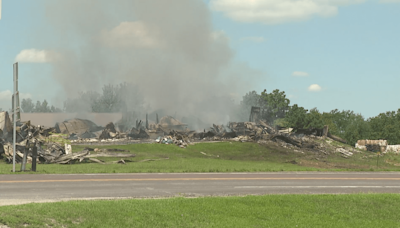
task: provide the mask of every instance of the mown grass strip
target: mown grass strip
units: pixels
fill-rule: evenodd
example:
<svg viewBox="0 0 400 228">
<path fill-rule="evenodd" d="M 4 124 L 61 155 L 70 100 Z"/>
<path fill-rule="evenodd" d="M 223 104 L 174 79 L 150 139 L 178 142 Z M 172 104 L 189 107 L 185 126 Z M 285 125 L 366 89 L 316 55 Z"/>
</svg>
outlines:
<svg viewBox="0 0 400 228">
<path fill-rule="evenodd" d="M 156 173 L 211 172 L 261 172 L 294 171 L 316 171 L 321 169 L 312 168 L 299 166 L 294 164 L 282 162 L 277 162 L 276 157 L 273 153 L 273 150 L 255 143 L 222 142 L 224 143 L 200 143 L 183 149 L 174 145 L 154 144 L 136 144 L 124 145 L 102 146 L 90 146 L 94 148 L 108 149 L 112 148 L 126 150 L 128 150 L 137 156 L 133 158 L 127 158 L 133 162 L 128 162 L 124 165 L 120 164 L 111 164 L 79 163 L 67 165 L 53 164 L 38 164 L 37 169 L 37 173 L 59 174 L 84 173 Z M 0 166 L 0 174 L 4 174 L 9 173 L 12 168 L 11 164 L 2 163 Z M 143 162 L 137 162 L 147 159 L 157 159 L 169 157 L 169 160 L 163 160 Z M 83 150 L 86 146 L 73 146 L 73 152 Z M 98 158 L 105 161 L 113 161 L 118 160 L 121 158 Z M 213 156 L 205 156 L 202 152 Z M 28 164 L 26 169 L 30 169 L 30 164 Z M 280 159 L 287 157 L 283 155 Z"/>
<path fill-rule="evenodd" d="M 337 153 L 333 153 L 323 158 L 316 159 L 317 153 L 313 152 L 305 153 L 297 153 L 286 148 L 270 145 L 262 145 L 255 143 L 227 142 L 221 142 L 217 143 L 202 143 L 191 145 L 184 149 L 174 145 L 154 144 L 140 144 L 120 145 L 98 146 L 90 146 L 91 148 L 108 149 L 112 148 L 116 149 L 127 150 L 136 155 L 136 157 L 127 159 L 132 161 L 125 164 L 113 164 L 79 163 L 66 165 L 54 164 L 38 164 L 37 169 L 37 173 L 60 174 L 85 173 L 173 173 L 196 172 L 268 172 L 291 171 L 400 171 L 400 167 L 397 163 L 400 165 L 400 155 L 386 155 L 382 157 L 379 167 L 376 166 L 377 161 L 375 157 L 369 158 L 372 154 L 370 152 L 362 154 L 358 152 L 350 158 L 343 158 Z M 0 160 L 0 174 L 10 174 L 12 169 L 12 165 Z M 98 158 L 106 162 L 121 160 L 120 158 Z M 84 149 L 86 146 L 73 146 L 73 151 L 76 152 Z M 28 164 L 26 169 L 30 169 L 30 164 Z M 18 171 L 21 164 L 17 164 Z M 384 161 L 390 160 L 390 163 Z"/>
<path fill-rule="evenodd" d="M 386 227 L 400 227 L 400 219 L 397 212 L 400 207 L 400 194 L 353 194 L 351 195 L 276 195 L 233 197 L 150 199 L 85 201 L 75 201 L 40 204 L 36 203 L 24 205 L 0 207 L 0 223 L 12 227 L 44 227 L 48 226 L 57 227 Z"/>
</svg>

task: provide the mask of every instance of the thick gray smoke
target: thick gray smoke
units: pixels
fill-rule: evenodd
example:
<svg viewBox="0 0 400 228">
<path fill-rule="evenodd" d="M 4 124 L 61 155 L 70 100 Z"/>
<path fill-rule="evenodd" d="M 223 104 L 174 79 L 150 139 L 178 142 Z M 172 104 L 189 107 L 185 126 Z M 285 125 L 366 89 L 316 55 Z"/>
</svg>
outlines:
<svg viewBox="0 0 400 228">
<path fill-rule="evenodd" d="M 224 123 L 234 119 L 234 109 L 231 101 L 231 94 L 243 94 L 251 89 L 243 84 L 247 79 L 240 81 L 245 75 L 228 76 L 224 73 L 232 62 L 233 52 L 229 46 L 229 41 L 223 32 L 215 31 L 212 25 L 210 12 L 203 0 L 123 0 L 114 1 L 98 0 L 77 0 L 59 1 L 47 0 L 46 17 L 53 24 L 50 33 L 55 34 L 51 44 L 59 55 L 57 61 L 53 62 L 54 68 L 53 75 L 63 86 L 68 97 L 75 97 L 79 91 L 98 90 L 105 84 L 126 82 L 136 85 L 145 100 L 147 109 L 142 112 L 150 112 L 161 109 L 172 115 L 176 112 L 179 117 L 195 116 L 207 123 Z M 131 108 L 136 109 L 133 102 Z"/>
</svg>

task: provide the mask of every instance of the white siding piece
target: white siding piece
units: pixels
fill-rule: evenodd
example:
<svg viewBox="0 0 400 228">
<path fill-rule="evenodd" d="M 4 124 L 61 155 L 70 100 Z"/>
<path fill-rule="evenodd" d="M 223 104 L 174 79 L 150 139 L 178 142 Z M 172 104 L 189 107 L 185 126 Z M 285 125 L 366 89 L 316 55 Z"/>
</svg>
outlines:
<svg viewBox="0 0 400 228">
<path fill-rule="evenodd" d="M 388 145 L 386 149 L 386 152 L 400 153 L 400 145 Z"/>
</svg>

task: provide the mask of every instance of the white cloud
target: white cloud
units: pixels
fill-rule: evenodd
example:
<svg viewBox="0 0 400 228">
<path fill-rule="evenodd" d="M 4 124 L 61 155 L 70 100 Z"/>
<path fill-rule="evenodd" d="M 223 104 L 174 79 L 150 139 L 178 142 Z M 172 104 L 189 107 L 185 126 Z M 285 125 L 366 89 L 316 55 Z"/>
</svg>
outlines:
<svg viewBox="0 0 400 228">
<path fill-rule="evenodd" d="M 307 77 L 310 75 L 306 72 L 296 71 L 292 73 L 292 76 L 299 77 Z"/>
<path fill-rule="evenodd" d="M 12 102 L 11 101 L 13 93 L 13 92 L 9 90 L 4 90 L 6 91 L 0 91 L 0 101 L 9 101 L 11 105 Z M 20 102 L 23 99 L 32 98 L 32 95 L 28 93 L 20 93 Z"/>
<path fill-rule="evenodd" d="M 380 0 L 379 3 L 400 3 L 400 0 Z"/>
<path fill-rule="evenodd" d="M 11 109 L 12 97 L 13 92 L 10 90 L 6 90 L 4 91 L 0 91 L 0 109 L 4 110 L 2 111 L 6 111 L 10 109 Z M 28 93 L 20 93 L 20 101 L 21 103 L 22 99 L 32 98 L 32 95 Z"/>
<path fill-rule="evenodd" d="M 0 100 L 9 100 L 11 105 L 12 101 L 11 103 L 12 94 L 13 94 L 10 90 L 6 90 L 4 91 L 0 91 Z"/>
<path fill-rule="evenodd" d="M 160 37 L 159 33 L 156 28 L 150 26 L 140 21 L 133 22 L 122 22 L 116 27 L 109 31 L 103 30 L 101 37 L 102 42 L 107 46 L 112 47 L 136 47 L 151 48 L 158 47 L 162 46 L 161 35 Z"/>
<path fill-rule="evenodd" d="M 266 24 L 275 24 L 293 21 L 306 20 L 313 16 L 318 16 L 327 17 L 337 15 L 338 7 L 340 6 L 364 2 L 366 0 L 210 0 L 210 7 L 215 11 L 222 12 L 228 17 L 236 21 L 243 22 L 258 22 Z"/>
<path fill-rule="evenodd" d="M 322 89 L 320 85 L 316 84 L 313 84 L 308 87 L 308 91 L 315 92 L 321 91 Z"/>
<path fill-rule="evenodd" d="M 240 39 L 243 41 L 248 41 L 252 42 L 261 43 L 265 41 L 264 38 L 265 37 L 244 37 Z"/>
<path fill-rule="evenodd" d="M 58 56 L 57 54 L 51 51 L 44 50 L 30 49 L 24 49 L 17 55 L 15 61 L 19 62 L 23 62 L 42 63 L 51 62 L 56 60 Z"/>
<path fill-rule="evenodd" d="M 0 20 L 1 20 L 2 6 L 2 0 L 0 0 Z"/>
</svg>

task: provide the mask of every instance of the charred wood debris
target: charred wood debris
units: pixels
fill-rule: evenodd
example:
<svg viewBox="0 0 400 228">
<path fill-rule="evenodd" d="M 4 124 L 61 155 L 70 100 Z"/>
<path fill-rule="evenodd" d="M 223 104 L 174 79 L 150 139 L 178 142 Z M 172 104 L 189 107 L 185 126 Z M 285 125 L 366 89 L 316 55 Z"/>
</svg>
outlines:
<svg viewBox="0 0 400 228">
<path fill-rule="evenodd" d="M 95 157 L 116 157 L 122 159 L 111 163 L 125 163 L 123 159 L 136 156 L 130 153 L 115 153 L 120 151 L 116 150 L 100 151 L 87 148 L 80 152 L 72 153 L 71 144 L 57 142 L 57 138 L 67 140 L 73 145 L 106 145 L 144 143 L 174 144 L 183 148 L 198 142 L 211 141 L 227 141 L 267 143 L 274 143 L 286 148 L 293 148 L 296 153 L 299 149 L 312 150 L 318 150 L 325 152 L 323 146 L 311 139 L 321 137 L 336 141 L 345 142 L 345 140 L 329 134 L 327 126 L 323 129 L 310 129 L 293 133 L 290 129 L 280 129 L 269 125 L 260 119 L 253 122 L 230 122 L 226 125 L 218 125 L 214 124 L 208 130 L 198 131 L 189 130 L 187 125 L 170 116 L 165 116 L 153 123 L 149 123 L 146 114 L 146 122 L 137 119 L 134 127 L 121 132 L 117 129 L 126 129 L 126 126 L 116 126 L 111 122 L 104 127 L 97 126 L 93 121 L 76 118 L 59 123 L 54 127 L 48 128 L 32 125 L 30 121 L 17 123 L 16 163 L 21 163 L 24 155 L 24 151 L 28 150 L 27 157 L 27 162 L 32 163 L 32 153 L 28 148 L 37 147 L 37 162 L 49 164 L 53 163 L 62 164 L 68 164 L 85 161 L 90 161 L 105 164 Z M 13 129 L 8 112 L 0 112 L 0 157 L 11 163 L 13 158 L 12 135 Z M 340 148 L 335 151 L 341 153 L 343 157 L 348 157 L 353 154 L 344 148 Z"/>
</svg>

